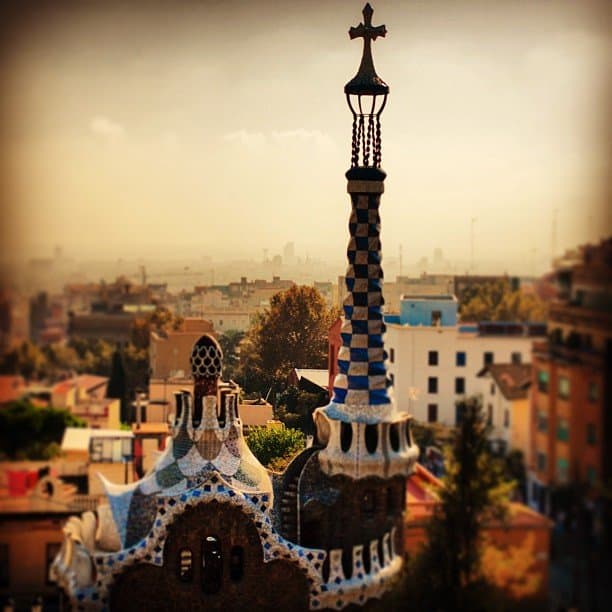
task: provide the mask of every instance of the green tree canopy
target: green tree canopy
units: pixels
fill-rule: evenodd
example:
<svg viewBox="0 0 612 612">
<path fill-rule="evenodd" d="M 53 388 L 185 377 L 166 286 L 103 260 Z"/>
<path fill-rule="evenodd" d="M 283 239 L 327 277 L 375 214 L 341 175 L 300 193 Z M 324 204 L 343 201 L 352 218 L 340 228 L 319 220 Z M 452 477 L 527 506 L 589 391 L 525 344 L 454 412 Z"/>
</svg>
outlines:
<svg viewBox="0 0 612 612">
<path fill-rule="evenodd" d="M 305 438 L 303 433 L 299 430 L 287 428 L 276 428 L 258 427 L 250 430 L 246 438 L 247 443 L 252 452 L 263 465 L 269 468 L 278 470 L 283 468 L 293 457 L 305 447 Z"/>
<path fill-rule="evenodd" d="M 459 311 L 462 321 L 546 321 L 547 311 L 546 304 L 535 294 L 525 292 L 520 289 L 512 290 L 510 282 L 505 279 L 475 285 L 467 288 L 461 297 Z"/>
<path fill-rule="evenodd" d="M 86 424 L 66 410 L 51 408 L 39 408 L 24 399 L 11 403 L 0 412 L 0 454 L 9 459 L 19 459 L 42 460 L 49 459 L 59 451 L 59 445 L 66 427 L 82 427 Z"/>
<path fill-rule="evenodd" d="M 223 354 L 223 376 L 225 380 L 234 379 L 238 378 L 238 366 L 240 350 L 240 345 L 245 336 L 245 332 L 234 329 L 228 329 L 218 338 Z"/>
<path fill-rule="evenodd" d="M 41 378 L 46 375 L 47 369 L 47 360 L 42 350 L 35 344 L 29 341 L 25 341 L 6 352 L 0 357 L 0 373 L 5 374 L 19 374 L 25 377 L 26 379 Z"/>
<path fill-rule="evenodd" d="M 241 345 L 240 358 L 240 380 L 248 391 L 254 390 L 265 391 L 275 384 L 282 386 L 292 368 L 327 368 L 328 330 L 339 314 L 336 309 L 329 308 L 316 288 L 305 286 L 293 286 L 289 289 L 272 296 L 270 307 L 257 317 Z"/>
</svg>

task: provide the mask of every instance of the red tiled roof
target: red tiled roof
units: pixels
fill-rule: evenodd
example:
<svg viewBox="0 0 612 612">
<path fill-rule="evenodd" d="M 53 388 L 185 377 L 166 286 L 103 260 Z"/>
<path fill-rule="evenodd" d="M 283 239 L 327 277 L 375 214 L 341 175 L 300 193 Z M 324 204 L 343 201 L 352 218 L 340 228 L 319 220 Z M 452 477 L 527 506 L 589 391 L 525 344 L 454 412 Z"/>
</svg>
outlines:
<svg viewBox="0 0 612 612">
<path fill-rule="evenodd" d="M 443 482 L 437 478 L 421 465 L 417 463 L 415 471 L 407 480 L 407 521 L 426 519 L 431 515 L 435 506 L 438 502 L 437 490 L 444 486 Z M 521 503 L 511 502 L 510 504 L 506 526 L 510 528 L 528 527 L 545 528 L 550 528 L 552 524 L 548 518 Z"/>
<path fill-rule="evenodd" d="M 505 398 L 509 400 L 522 399 L 526 398 L 531 380 L 531 364 L 491 364 L 482 369 L 478 375 L 483 376 L 489 372 Z"/>
<path fill-rule="evenodd" d="M 14 401 L 20 397 L 25 387 L 25 382 L 22 376 L 16 375 L 9 375 L 5 376 L 0 376 L 0 403 L 4 403 Z"/>
</svg>

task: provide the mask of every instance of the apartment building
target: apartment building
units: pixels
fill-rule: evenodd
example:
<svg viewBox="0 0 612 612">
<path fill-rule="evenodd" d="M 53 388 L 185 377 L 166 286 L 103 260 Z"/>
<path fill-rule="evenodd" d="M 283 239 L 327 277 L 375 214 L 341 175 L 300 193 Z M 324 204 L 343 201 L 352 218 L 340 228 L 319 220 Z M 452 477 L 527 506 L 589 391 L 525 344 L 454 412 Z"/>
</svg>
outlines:
<svg viewBox="0 0 612 612">
<path fill-rule="evenodd" d="M 531 362 L 531 346 L 534 339 L 545 335 L 545 323 L 484 322 L 476 323 L 458 323 L 458 304 L 454 295 L 439 296 L 404 296 L 401 301 L 399 315 L 386 315 L 389 374 L 394 382 L 394 394 L 400 408 L 412 414 L 419 421 L 456 425 L 458 418 L 455 403 L 462 397 L 478 393 L 482 384 L 478 377 L 483 368 L 494 363 L 525 364 Z"/>
<path fill-rule="evenodd" d="M 530 502 L 545 511 L 551 508 L 551 495 L 556 489 L 578 483 L 594 486 L 611 478 L 612 450 L 608 442 L 612 429 L 610 410 L 610 382 L 612 374 L 612 238 L 595 246 L 589 245 L 557 262 L 556 273 L 559 296 L 550 309 L 547 340 L 533 343 L 532 405 L 533 458 L 529 474 Z"/>
</svg>

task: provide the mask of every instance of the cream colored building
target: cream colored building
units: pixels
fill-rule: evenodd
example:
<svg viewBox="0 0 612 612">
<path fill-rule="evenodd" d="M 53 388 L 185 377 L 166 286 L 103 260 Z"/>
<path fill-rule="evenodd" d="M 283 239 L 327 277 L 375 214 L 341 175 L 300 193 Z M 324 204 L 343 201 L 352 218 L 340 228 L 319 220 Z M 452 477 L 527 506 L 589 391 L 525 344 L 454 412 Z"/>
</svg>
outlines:
<svg viewBox="0 0 612 612">
<path fill-rule="evenodd" d="M 88 493 L 95 496 L 105 494 L 100 475 L 109 481 L 116 484 L 132 482 L 134 478 L 132 466 L 133 456 L 133 440 L 134 436 L 131 431 L 111 429 L 71 428 L 66 428 L 61 446 L 62 453 L 65 461 L 86 463 L 87 467 L 88 481 Z"/>
<path fill-rule="evenodd" d="M 483 410 L 489 424 L 492 428 L 490 438 L 502 451 L 519 450 L 523 453 L 526 465 L 530 464 L 531 457 L 530 410 L 529 396 L 532 369 L 530 364 L 507 364 L 492 364 L 484 368 L 478 375 L 480 385 L 476 391 L 481 394 L 483 401 Z"/>
</svg>

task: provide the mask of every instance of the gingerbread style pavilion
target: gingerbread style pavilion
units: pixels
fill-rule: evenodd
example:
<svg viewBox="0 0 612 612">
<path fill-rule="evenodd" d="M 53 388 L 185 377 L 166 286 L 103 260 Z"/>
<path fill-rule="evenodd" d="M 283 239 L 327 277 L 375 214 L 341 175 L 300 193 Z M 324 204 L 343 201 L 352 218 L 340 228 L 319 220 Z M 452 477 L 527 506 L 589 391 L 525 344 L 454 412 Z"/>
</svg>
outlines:
<svg viewBox="0 0 612 612">
<path fill-rule="evenodd" d="M 315 411 L 316 443 L 299 454 L 282 474 L 271 474 L 259 463 L 245 442 L 235 396 L 219 392 L 222 352 L 215 339 L 205 334 L 195 345 L 191 356 L 194 393 L 177 393 L 175 416 L 166 448 L 150 472 L 129 486 L 105 482 L 108 502 L 67 522 L 63 547 L 54 562 L 54 574 L 75 610 L 234 610 L 246 608 L 257 610 L 297 610 L 342 609 L 351 604 L 375 609 L 392 586 L 403 565 L 402 531 L 406 477 L 411 474 L 419 451 L 411 438 L 410 416 L 397 411 L 387 370 L 384 335 L 379 205 L 386 175 L 381 167 L 381 116 L 390 89 L 375 73 L 370 42 L 386 34 L 385 26 L 373 27 L 371 6 L 366 4 L 363 23 L 349 31 L 350 38 L 363 37 L 363 56 L 357 75 L 344 87 L 353 118 L 351 167 L 346 174 L 351 201 L 350 232 L 342 340 L 332 402 Z"/>
</svg>

